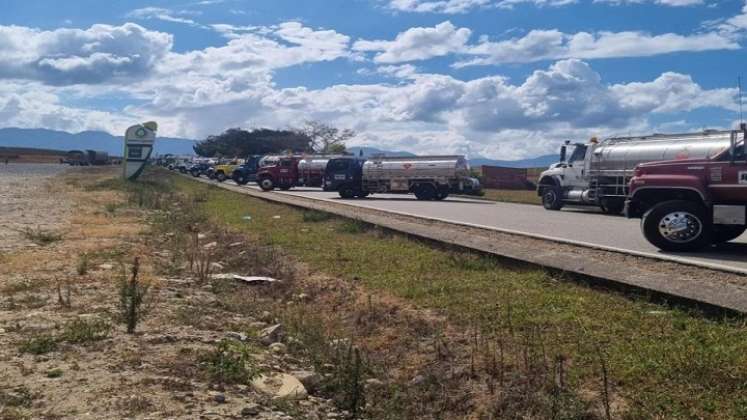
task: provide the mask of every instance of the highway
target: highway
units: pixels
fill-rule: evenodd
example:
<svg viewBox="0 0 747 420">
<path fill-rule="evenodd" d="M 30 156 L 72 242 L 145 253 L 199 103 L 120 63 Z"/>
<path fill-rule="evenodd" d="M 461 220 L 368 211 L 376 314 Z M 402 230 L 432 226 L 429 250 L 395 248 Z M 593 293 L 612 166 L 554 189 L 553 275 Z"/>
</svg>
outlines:
<svg viewBox="0 0 747 420">
<path fill-rule="evenodd" d="M 510 203 L 497 203 L 491 201 L 451 197 L 443 201 L 418 201 L 411 195 L 377 194 L 365 199 L 343 200 L 335 193 L 312 188 L 296 188 L 286 192 L 276 191 L 268 194 L 285 194 L 380 210 L 405 214 L 492 229 L 512 232 L 634 254 L 691 262 L 697 265 L 709 266 L 747 273 L 747 233 L 734 241 L 700 253 L 665 253 L 650 245 L 643 237 L 639 226 L 641 221 L 620 216 L 606 215 L 589 208 L 567 208 L 560 211 L 547 211 L 542 206 Z M 246 188 L 259 189 L 251 184 Z"/>
</svg>

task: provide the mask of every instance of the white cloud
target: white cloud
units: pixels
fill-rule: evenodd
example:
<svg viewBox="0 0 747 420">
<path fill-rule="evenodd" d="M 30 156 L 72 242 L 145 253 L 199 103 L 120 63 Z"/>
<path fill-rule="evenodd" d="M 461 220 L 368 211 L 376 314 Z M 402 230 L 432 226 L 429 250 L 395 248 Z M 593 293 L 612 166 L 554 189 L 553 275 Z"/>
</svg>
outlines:
<svg viewBox="0 0 747 420">
<path fill-rule="evenodd" d="M 0 126 L 45 127 L 75 131 L 104 128 L 116 134 L 136 120 L 159 120 L 161 135 L 199 138 L 234 126 L 262 126 L 283 128 L 307 119 L 320 119 L 342 127 L 351 127 L 362 133 L 352 144 L 375 144 L 381 148 L 404 149 L 425 153 L 456 153 L 509 158 L 544 153 L 556 147 L 558 140 L 649 129 L 648 121 L 650 114 L 664 114 L 682 120 L 680 113 L 704 107 L 734 110 L 735 89 L 704 89 L 689 76 L 668 72 L 653 80 L 609 85 L 584 61 L 573 59 L 561 60 L 515 83 L 498 75 L 463 81 L 447 75 L 423 73 L 412 64 L 379 66 L 377 72 L 396 78 L 395 83 L 341 84 L 319 89 L 277 87 L 273 82 L 274 70 L 309 63 L 351 58 L 350 38 L 333 30 L 310 28 L 294 21 L 267 27 L 224 28 L 228 38 L 219 46 L 185 52 L 174 52 L 170 35 L 153 32 L 131 23 L 118 27 L 101 26 L 86 30 L 62 30 L 45 32 L 21 27 L 0 27 L 0 99 Z M 436 37 L 451 53 L 468 47 L 469 33 L 457 37 L 459 30 L 447 22 L 418 37 L 407 31 L 375 52 L 404 60 L 450 53 L 427 46 Z M 43 60 L 58 73 L 83 77 L 85 67 L 100 68 L 99 60 L 124 70 L 142 58 L 142 53 L 127 53 L 118 47 L 119 33 L 132 33 L 135 40 L 152 38 L 161 42 L 138 42 L 152 48 L 153 63 L 140 72 L 111 72 L 97 84 L 61 84 L 66 79 L 43 77 L 31 70 Z M 549 34 L 551 39 L 561 39 L 560 44 L 545 41 L 550 52 L 544 52 L 539 41 L 530 56 L 553 57 L 553 51 L 565 49 L 574 51 L 609 50 L 601 35 L 592 36 L 590 44 Z M 103 112 L 69 105 L 69 98 L 83 101 L 110 96 L 123 94 L 132 104 L 117 112 Z M 6 55 L 23 64 L 9 77 Z M 65 44 L 65 55 L 48 51 L 61 51 L 60 39 L 76 40 Z M 31 39 L 31 49 L 20 49 L 20 39 Z M 62 37 L 57 31 L 73 31 L 75 36 Z"/>
<path fill-rule="evenodd" d="M 374 51 L 379 52 L 374 59 L 378 63 L 398 63 L 402 62 L 427 59 L 463 51 L 471 35 L 471 30 L 464 28 L 457 28 L 448 20 L 428 29 L 421 27 L 411 28 L 397 35 L 393 41 L 375 40 L 377 41 L 359 40 L 353 46 L 354 50 L 367 52 Z"/>
<path fill-rule="evenodd" d="M 570 58 L 591 59 L 622 57 L 644 57 L 679 52 L 693 52 L 715 50 L 736 50 L 742 47 L 731 37 L 715 32 L 690 35 L 682 35 L 670 33 L 656 35 L 640 32 L 603 32 L 593 33 L 583 32 L 568 34 L 555 30 L 533 30 L 524 36 L 503 41 L 484 41 L 470 48 L 464 53 L 477 56 L 476 58 L 456 63 L 457 67 L 473 65 L 485 65 L 509 63 L 519 63 Z"/>
<path fill-rule="evenodd" d="M 407 12 L 426 13 L 459 14 L 466 13 L 478 9 L 492 8 L 509 9 L 521 4 L 528 4 L 540 7 L 559 7 L 578 3 L 580 0 L 388 0 L 388 8 L 398 11 Z M 593 0 L 594 3 L 607 3 L 615 5 L 636 4 L 644 4 L 649 3 L 664 6 L 677 7 L 701 5 L 705 4 L 706 0 Z"/>
<path fill-rule="evenodd" d="M 18 26 L 0 26 L 0 78 L 31 79 L 54 85 L 81 84 L 94 84 L 121 80 L 142 78 L 151 73 L 157 62 L 170 51 L 173 43 L 171 34 L 148 30 L 136 24 L 128 23 L 120 26 L 94 25 L 87 29 L 59 29 L 47 31 Z"/>
<path fill-rule="evenodd" d="M 174 11 L 170 9 L 157 7 L 146 7 L 133 10 L 127 14 L 127 18 L 142 19 L 155 19 L 170 22 L 187 24 L 192 26 L 201 27 L 203 26 L 198 23 L 187 16 L 193 16 L 200 13 L 185 10 L 179 11 Z"/>
<path fill-rule="evenodd" d="M 594 0 L 595 3 L 610 3 L 616 5 L 636 4 L 640 4 L 651 3 L 659 5 L 675 7 L 681 7 L 690 6 L 701 5 L 705 4 L 705 0 Z"/>
</svg>

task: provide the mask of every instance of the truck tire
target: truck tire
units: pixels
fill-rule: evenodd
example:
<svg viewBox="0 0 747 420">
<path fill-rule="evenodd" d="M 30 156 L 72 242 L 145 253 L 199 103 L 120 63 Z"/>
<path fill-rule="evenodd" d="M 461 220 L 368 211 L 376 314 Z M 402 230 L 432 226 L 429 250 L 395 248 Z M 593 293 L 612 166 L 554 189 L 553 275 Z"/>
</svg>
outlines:
<svg viewBox="0 0 747 420">
<path fill-rule="evenodd" d="M 450 192 L 448 187 L 439 187 L 438 191 L 436 195 L 435 199 L 440 201 L 446 199 L 449 195 Z"/>
<path fill-rule="evenodd" d="M 647 240 L 655 246 L 664 251 L 683 252 L 698 251 L 711 244 L 712 228 L 707 216 L 707 211 L 699 203 L 681 200 L 674 200 L 661 203 L 653 207 L 644 215 L 641 223 L 642 231 Z"/>
<path fill-rule="evenodd" d="M 259 184 L 260 188 L 264 191 L 272 191 L 274 188 L 274 183 L 271 178 L 267 177 L 266 178 L 262 178 L 259 182 Z"/>
<path fill-rule="evenodd" d="M 731 241 L 739 237 L 747 231 L 747 226 L 735 226 L 717 225 L 713 227 L 712 239 L 712 243 L 719 244 Z"/>
<path fill-rule="evenodd" d="M 415 187 L 414 192 L 415 195 L 418 200 L 427 201 L 436 199 L 437 195 L 437 191 L 432 185 L 428 184 L 422 184 Z"/>
<path fill-rule="evenodd" d="M 340 187 L 339 192 L 340 197 L 344 199 L 351 199 L 355 197 L 356 197 L 357 192 L 355 188 L 354 188 L 350 185 L 344 185 Z"/>
<path fill-rule="evenodd" d="M 200 172 L 198 171 L 191 171 L 191 175 L 196 178 L 200 176 Z"/>
<path fill-rule="evenodd" d="M 542 203 L 545 209 L 550 210 L 556 211 L 562 209 L 563 205 L 562 197 L 562 193 L 561 189 L 557 186 L 552 185 L 543 187 L 542 192 Z"/>
<path fill-rule="evenodd" d="M 234 176 L 233 178 L 235 183 L 239 185 L 245 185 L 248 183 L 248 179 L 242 174 L 234 174 Z"/>
<path fill-rule="evenodd" d="M 604 213 L 611 215 L 620 215 L 624 209 L 625 203 L 623 199 L 611 198 L 603 198 L 601 201 L 601 206 L 600 206 Z"/>
<path fill-rule="evenodd" d="M 224 172 L 220 171 L 218 172 L 217 172 L 215 177 L 218 182 L 224 182 L 227 178 Z"/>
</svg>

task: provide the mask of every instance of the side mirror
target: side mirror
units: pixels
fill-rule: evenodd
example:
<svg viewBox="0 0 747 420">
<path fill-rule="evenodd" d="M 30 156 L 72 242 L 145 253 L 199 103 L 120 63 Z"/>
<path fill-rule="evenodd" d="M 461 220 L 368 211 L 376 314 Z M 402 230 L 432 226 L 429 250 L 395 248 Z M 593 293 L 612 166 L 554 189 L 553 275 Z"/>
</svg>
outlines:
<svg viewBox="0 0 747 420">
<path fill-rule="evenodd" d="M 566 161 L 567 153 L 567 146 L 563 145 L 560 150 L 560 162 L 564 162 Z"/>
</svg>

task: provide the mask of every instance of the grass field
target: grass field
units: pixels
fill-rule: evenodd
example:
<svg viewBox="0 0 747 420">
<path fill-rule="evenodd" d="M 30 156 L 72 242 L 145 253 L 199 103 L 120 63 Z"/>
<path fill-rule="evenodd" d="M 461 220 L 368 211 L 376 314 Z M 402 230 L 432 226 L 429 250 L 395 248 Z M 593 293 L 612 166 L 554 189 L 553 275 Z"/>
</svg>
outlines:
<svg viewBox="0 0 747 420">
<path fill-rule="evenodd" d="M 681 309 L 653 304 L 640 297 L 631 297 L 566 281 L 541 271 L 507 266 L 494 259 L 461 252 L 437 249 L 433 246 L 336 217 L 324 217 L 208 186 L 177 176 L 158 173 L 172 183 L 175 190 L 196 198 L 200 210 L 213 222 L 285 250 L 315 270 L 355 282 L 370 290 L 385 292 L 445 315 L 451 324 L 476 330 L 494 357 L 499 347 L 503 367 L 504 349 L 513 374 L 500 382 L 504 389 L 530 389 L 536 371 L 551 372 L 553 377 L 532 389 L 534 397 L 516 415 L 536 417 L 540 414 L 526 411 L 543 404 L 554 408 L 562 401 L 567 418 L 578 418 L 591 405 L 599 418 L 747 418 L 747 326 L 743 319 L 713 319 Z"/>
<path fill-rule="evenodd" d="M 517 203 L 541 205 L 541 199 L 534 190 L 509 190 L 489 189 L 485 189 L 483 198 L 494 201 L 502 202 Z"/>
</svg>

